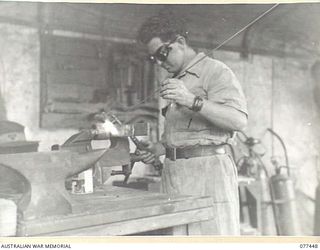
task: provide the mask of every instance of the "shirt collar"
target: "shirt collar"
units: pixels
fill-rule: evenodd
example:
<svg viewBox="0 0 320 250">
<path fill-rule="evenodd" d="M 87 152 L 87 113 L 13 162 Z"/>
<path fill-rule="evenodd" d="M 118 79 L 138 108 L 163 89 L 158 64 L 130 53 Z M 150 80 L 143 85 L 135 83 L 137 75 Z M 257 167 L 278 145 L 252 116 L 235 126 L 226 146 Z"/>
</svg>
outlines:
<svg viewBox="0 0 320 250">
<path fill-rule="evenodd" d="M 200 63 L 195 63 L 199 60 L 204 57 L 205 57 L 205 54 L 202 52 L 200 52 L 191 60 L 185 68 L 186 70 L 182 70 L 181 73 L 178 73 L 177 76 L 179 78 L 183 77 L 187 73 L 194 75 L 199 78 L 203 67 L 202 66 Z"/>
</svg>

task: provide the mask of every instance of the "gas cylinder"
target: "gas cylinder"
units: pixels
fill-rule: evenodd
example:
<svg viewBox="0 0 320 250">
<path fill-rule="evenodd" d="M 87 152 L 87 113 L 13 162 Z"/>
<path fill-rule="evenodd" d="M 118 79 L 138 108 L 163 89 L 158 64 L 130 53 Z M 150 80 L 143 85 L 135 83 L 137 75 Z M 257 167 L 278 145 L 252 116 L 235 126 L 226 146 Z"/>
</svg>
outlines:
<svg viewBox="0 0 320 250">
<path fill-rule="evenodd" d="M 315 206 L 314 223 L 314 235 L 316 236 L 320 236 L 320 184 L 319 184 L 316 190 L 316 197 Z"/>
<path fill-rule="evenodd" d="M 275 205 L 276 209 L 275 209 L 279 232 L 279 235 L 284 235 L 291 236 L 300 235 L 300 230 L 299 217 L 297 212 L 294 187 L 292 179 L 287 175 L 280 172 L 281 168 L 276 168 L 276 174 L 270 178 L 271 191 L 273 195 L 273 201 Z"/>
<path fill-rule="evenodd" d="M 274 213 L 273 208 L 274 204 L 272 202 L 270 191 L 269 180 L 266 176 L 265 172 L 260 169 L 259 174 L 259 183 L 261 191 L 261 208 L 260 219 L 261 223 L 260 227 L 261 235 L 277 235 L 276 225 Z"/>
</svg>

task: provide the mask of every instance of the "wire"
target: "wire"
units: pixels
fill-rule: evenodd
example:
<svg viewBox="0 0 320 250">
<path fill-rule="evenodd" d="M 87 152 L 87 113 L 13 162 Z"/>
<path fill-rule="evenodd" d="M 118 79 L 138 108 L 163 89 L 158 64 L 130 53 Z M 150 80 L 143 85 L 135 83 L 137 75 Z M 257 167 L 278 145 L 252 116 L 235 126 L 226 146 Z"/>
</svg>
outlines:
<svg viewBox="0 0 320 250">
<path fill-rule="evenodd" d="M 270 128 L 267 128 L 267 132 L 268 131 L 278 139 L 284 151 L 285 158 L 287 171 L 288 171 L 288 175 L 290 176 L 290 171 L 289 162 L 287 149 L 284 143 L 284 142 L 279 135 Z"/>
</svg>

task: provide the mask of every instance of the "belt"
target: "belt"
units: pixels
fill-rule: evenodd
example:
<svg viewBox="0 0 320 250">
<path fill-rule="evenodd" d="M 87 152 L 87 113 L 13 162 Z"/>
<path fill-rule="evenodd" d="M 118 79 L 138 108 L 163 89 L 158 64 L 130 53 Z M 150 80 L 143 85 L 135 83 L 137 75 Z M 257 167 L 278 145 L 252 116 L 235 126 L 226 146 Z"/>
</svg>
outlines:
<svg viewBox="0 0 320 250">
<path fill-rule="evenodd" d="M 180 148 L 166 148 L 166 158 L 170 159 L 170 160 L 174 161 L 177 159 L 185 159 L 197 157 L 206 156 L 210 156 L 220 154 L 224 154 L 226 153 L 225 149 L 223 145 L 215 146 L 217 145 L 201 145 L 203 146 L 199 146 Z"/>
</svg>

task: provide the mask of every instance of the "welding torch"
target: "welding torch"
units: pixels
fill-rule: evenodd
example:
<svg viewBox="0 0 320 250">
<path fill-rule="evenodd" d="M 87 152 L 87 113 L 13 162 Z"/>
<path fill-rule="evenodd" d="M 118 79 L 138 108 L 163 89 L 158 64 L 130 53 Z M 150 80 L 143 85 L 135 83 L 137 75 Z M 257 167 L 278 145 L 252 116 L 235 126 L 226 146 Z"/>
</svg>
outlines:
<svg viewBox="0 0 320 250">
<path fill-rule="evenodd" d="M 130 136 L 130 138 L 135 145 L 137 147 L 138 151 L 135 152 L 136 157 L 140 158 L 139 157 L 139 150 L 147 150 L 146 149 L 146 147 L 144 143 L 139 140 L 138 140 L 136 136 Z M 163 167 L 161 162 L 157 156 L 156 155 L 154 163 L 152 164 L 155 169 L 161 174 L 162 167 Z"/>
<path fill-rule="evenodd" d="M 141 141 L 134 135 L 130 135 L 129 137 L 135 145 L 138 150 L 133 154 L 130 154 L 131 158 L 131 160 L 134 164 L 134 162 L 141 161 L 141 157 L 139 155 L 139 150 L 144 151 L 147 149 L 146 144 Z M 152 164 L 154 168 L 158 171 L 159 171 L 159 174 L 161 174 L 162 166 L 162 164 L 158 157 L 156 157 L 154 163 Z M 122 123 L 115 115 L 111 115 L 112 120 L 118 124 L 118 125 L 122 125 Z"/>
</svg>

